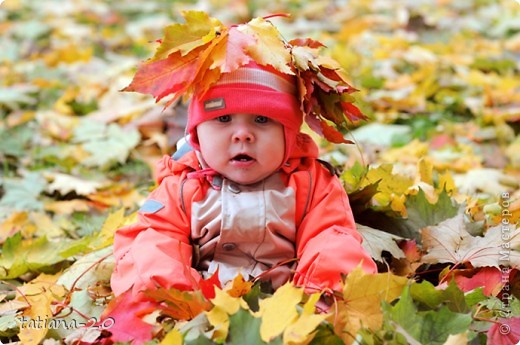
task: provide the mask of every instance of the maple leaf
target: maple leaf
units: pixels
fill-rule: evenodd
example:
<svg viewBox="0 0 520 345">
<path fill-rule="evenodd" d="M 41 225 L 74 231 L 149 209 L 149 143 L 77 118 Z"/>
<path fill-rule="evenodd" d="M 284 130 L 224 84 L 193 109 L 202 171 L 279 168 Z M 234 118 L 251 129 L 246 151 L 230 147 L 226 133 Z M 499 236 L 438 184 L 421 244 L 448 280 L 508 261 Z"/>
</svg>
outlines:
<svg viewBox="0 0 520 345">
<path fill-rule="evenodd" d="M 205 45 L 214 38 L 223 29 L 223 25 L 218 19 L 211 17 L 206 13 L 201 11 L 181 11 L 182 14 L 185 19 L 186 23 L 182 24 L 173 24 L 164 28 L 164 36 L 161 40 L 160 46 L 158 47 L 152 60 L 153 61 L 161 60 L 166 58 L 173 53 L 180 51 L 182 57 L 196 48 Z"/>
<path fill-rule="evenodd" d="M 231 27 L 227 35 L 228 36 L 226 41 L 213 51 L 213 63 L 210 67 L 210 69 L 220 66 L 220 73 L 227 73 L 236 70 L 239 66 L 246 65 L 251 59 L 251 57 L 245 53 L 250 47 L 256 43 L 256 39 L 254 37 L 240 31 L 235 27 Z"/>
<path fill-rule="evenodd" d="M 211 301 L 214 306 L 211 310 L 206 312 L 206 315 L 210 323 L 215 329 L 214 338 L 224 340 L 227 338 L 230 324 L 230 316 L 235 314 L 240 310 L 241 306 L 245 306 L 245 302 L 238 298 L 233 297 L 220 289 L 215 288 L 215 297 Z"/>
<path fill-rule="evenodd" d="M 410 341 L 416 341 L 420 344 L 428 344 L 443 345 L 450 335 L 462 333 L 466 331 L 472 320 L 471 314 L 455 313 L 445 306 L 441 307 L 438 311 L 429 310 L 425 311 L 419 311 L 412 300 L 409 287 L 405 287 L 401 296 L 396 304 L 392 306 L 386 303 L 383 306 L 385 314 L 385 321 L 390 324 L 392 329 L 406 337 L 411 337 Z"/>
<path fill-rule="evenodd" d="M 486 334 L 488 339 L 487 344 L 500 345 L 512 345 L 520 343 L 520 317 L 513 317 L 508 319 L 504 318 L 499 318 L 496 323 L 493 324 Z"/>
<path fill-rule="evenodd" d="M 197 58 L 200 54 L 200 50 L 194 50 L 182 57 L 180 52 L 171 53 L 166 59 L 145 63 L 140 66 L 135 74 L 131 83 L 126 87 L 121 91 L 133 91 L 153 95 L 157 101 L 172 93 L 172 101 L 180 97 L 181 94 L 186 91 L 197 69 Z"/>
<path fill-rule="evenodd" d="M 65 195 L 71 192 L 75 192 L 76 194 L 84 196 L 95 192 L 102 187 L 107 185 L 106 181 L 103 182 L 99 181 L 92 181 L 88 180 L 68 174 L 56 173 L 46 173 L 45 177 L 53 181 L 47 186 L 47 191 L 52 192 L 58 191 L 61 195 Z"/>
<path fill-rule="evenodd" d="M 206 299 L 210 300 L 215 297 L 215 289 L 217 288 L 221 289 L 221 285 L 218 272 L 219 272 L 219 268 L 217 266 L 217 270 L 213 273 L 211 277 L 207 279 L 203 279 L 199 281 L 199 285 L 201 290 L 203 294 Z"/>
<path fill-rule="evenodd" d="M 232 284 L 226 289 L 227 292 L 230 296 L 235 297 L 239 297 L 243 296 L 247 294 L 251 291 L 253 284 L 252 282 L 245 281 L 245 280 L 241 274 L 238 274 L 233 280 Z"/>
<path fill-rule="evenodd" d="M 389 252 L 393 257 L 397 259 L 405 257 L 405 253 L 401 249 L 396 242 L 402 240 L 403 238 L 383 231 L 371 228 L 367 226 L 357 224 L 356 228 L 363 238 L 362 245 L 375 261 L 383 262 L 382 252 L 386 251 Z"/>
<path fill-rule="evenodd" d="M 321 128 L 321 132 L 326 139 L 330 142 L 335 143 L 353 143 L 353 142 L 349 140 L 344 138 L 343 134 L 337 130 L 332 126 L 329 125 L 323 121 L 320 121 Z"/>
<path fill-rule="evenodd" d="M 0 201 L 0 208 L 4 207 L 17 210 L 39 210 L 43 209 L 43 204 L 39 199 L 40 193 L 43 192 L 47 184 L 44 178 L 37 172 L 29 172 L 21 179 L 16 178 L 2 179 L 0 182 L 3 186 L 5 193 Z"/>
<path fill-rule="evenodd" d="M 513 267 L 520 267 L 520 252 L 514 248 L 520 248 L 520 229 L 509 229 L 505 234 L 501 225 L 488 229 L 483 237 L 473 236 L 466 230 L 466 226 L 464 220 L 464 215 L 461 213 L 450 219 L 445 220 L 436 226 L 430 226 L 423 229 L 422 234 L 424 248 L 428 252 L 423 258 L 423 262 L 428 263 L 453 263 L 458 264 L 469 263 L 474 267 L 481 267 L 485 266 L 498 267 L 502 264 Z"/>
<path fill-rule="evenodd" d="M 318 315 L 314 313 L 316 304 L 321 296 L 320 292 L 310 296 L 304 306 L 301 314 L 295 322 L 286 327 L 283 333 L 283 338 L 284 344 L 305 344 L 310 342 L 314 336 L 314 332 L 320 323 L 324 321 L 329 316 L 325 314 Z"/>
<path fill-rule="evenodd" d="M 482 267 L 478 269 L 464 270 L 455 270 L 453 273 L 454 280 L 462 291 L 468 292 L 478 288 L 483 288 L 482 292 L 486 296 L 497 296 L 504 286 L 504 282 L 502 280 L 503 274 L 500 269 L 493 267 Z"/>
<path fill-rule="evenodd" d="M 296 307 L 302 299 L 303 295 L 303 289 L 294 286 L 289 282 L 276 290 L 272 297 L 264 299 L 259 302 L 260 309 L 257 314 L 262 318 L 260 329 L 260 334 L 263 341 L 268 342 L 280 335 L 284 330 L 298 318 L 298 314 Z"/>
<path fill-rule="evenodd" d="M 257 43 L 247 48 L 247 51 L 256 62 L 262 65 L 268 65 L 272 66 L 280 72 L 288 74 L 294 74 L 294 73 L 289 66 L 291 60 L 291 56 L 284 43 L 281 39 L 281 34 L 272 23 L 262 18 L 257 17 L 253 19 L 245 25 L 239 25 L 238 30 L 255 38 Z"/>
<path fill-rule="evenodd" d="M 17 233 L 6 240 L 2 249 L 2 254 L 0 258 L 0 268 L 4 271 L 0 273 L 0 279 L 9 279 L 16 278 L 27 272 L 33 271 L 37 272 L 63 261 L 73 255 L 79 254 L 86 249 L 87 241 L 83 239 L 77 240 L 50 240 L 45 236 L 40 237 L 33 239 L 27 239 L 23 240 L 21 233 Z"/>
<path fill-rule="evenodd" d="M 73 142 L 80 143 L 82 148 L 88 153 L 88 157 L 81 160 L 82 164 L 90 167 L 94 166 L 103 168 L 107 168 L 116 162 L 122 163 L 126 161 L 131 151 L 138 143 L 140 139 L 140 134 L 135 130 L 124 130 L 118 125 L 114 123 L 107 125 L 88 119 L 82 119 L 74 131 Z"/>
<path fill-rule="evenodd" d="M 50 319 L 53 311 L 51 304 L 62 299 L 65 295 L 65 289 L 61 286 L 55 284 L 59 274 L 53 276 L 51 275 L 41 274 L 30 282 L 24 285 L 17 290 L 17 300 L 29 302 L 30 306 L 22 311 L 22 320 L 27 320 L 27 324 L 22 323 L 18 336 L 23 344 L 33 345 L 40 344 L 45 337 L 48 331 L 48 327 L 43 327 L 46 321 Z"/>
<path fill-rule="evenodd" d="M 96 287 L 101 282 L 109 282 L 114 266 L 114 258 L 111 254 L 114 248 L 109 247 L 101 250 L 90 253 L 80 258 L 59 276 L 56 283 L 63 286 L 69 291 L 69 296 L 70 300 L 62 312 L 55 317 L 71 325 L 75 324 L 79 325 L 88 321 L 82 315 L 99 320 L 106 306 L 102 302 L 105 296 L 97 296 L 91 293 L 91 289 Z M 54 330 L 64 339 L 72 330 L 65 327 Z M 105 297 L 111 296 L 109 293 Z M 70 308 L 74 308 L 72 312 Z"/>
<path fill-rule="evenodd" d="M 339 303 L 340 312 L 337 314 L 339 318 L 335 325 L 337 335 L 343 334 L 343 340 L 348 343 L 352 342 L 360 327 L 367 327 L 374 330 L 380 328 L 383 321 L 383 313 L 381 307 L 382 302 L 391 302 L 401 294 L 403 288 L 408 282 L 408 278 L 395 276 L 390 273 L 370 274 L 364 273 L 360 267 L 358 267 L 348 275 L 345 281 L 343 292 L 343 298 L 346 303 Z"/>
<path fill-rule="evenodd" d="M 137 344 L 141 344 L 152 339 L 154 326 L 143 321 L 142 316 L 150 313 L 157 308 L 157 302 L 151 302 L 137 301 L 131 296 L 131 291 L 128 291 L 123 294 L 118 296 L 109 303 L 102 316 L 101 321 L 111 317 L 115 321 L 110 330 L 111 335 L 110 339 L 114 342 L 131 342 Z"/>
<path fill-rule="evenodd" d="M 169 289 L 159 288 L 154 290 L 146 291 L 146 295 L 158 301 L 163 302 L 160 307 L 163 313 L 177 320 L 189 320 L 193 318 L 204 311 L 211 309 L 211 303 L 207 301 L 201 291 L 183 291 L 173 288 Z"/>
</svg>

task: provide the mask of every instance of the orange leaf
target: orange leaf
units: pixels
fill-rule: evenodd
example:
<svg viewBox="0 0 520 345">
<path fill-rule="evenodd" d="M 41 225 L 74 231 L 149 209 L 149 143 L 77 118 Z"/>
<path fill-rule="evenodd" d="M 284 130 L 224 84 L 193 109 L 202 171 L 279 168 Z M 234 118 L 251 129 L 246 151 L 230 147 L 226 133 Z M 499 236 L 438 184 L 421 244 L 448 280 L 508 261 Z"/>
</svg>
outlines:
<svg viewBox="0 0 520 345">
<path fill-rule="evenodd" d="M 140 66 L 130 85 L 124 88 L 123 91 L 133 91 L 153 95 L 157 101 L 170 94 L 173 94 L 174 99 L 179 97 L 187 88 L 196 70 L 197 58 L 200 52 L 196 49 L 182 58 L 180 52 L 173 53 L 166 59 L 144 64 Z"/>
<path fill-rule="evenodd" d="M 242 275 L 238 274 L 234 279 L 231 287 L 227 292 L 230 296 L 235 297 L 240 297 L 249 293 L 253 284 L 252 282 L 245 281 Z"/>
<path fill-rule="evenodd" d="M 211 309 L 211 303 L 205 299 L 201 291 L 181 291 L 173 288 L 169 289 L 160 288 L 155 290 L 146 292 L 146 295 L 158 301 L 163 302 L 160 307 L 164 314 L 168 315 L 177 320 L 190 320 L 202 312 Z"/>
</svg>

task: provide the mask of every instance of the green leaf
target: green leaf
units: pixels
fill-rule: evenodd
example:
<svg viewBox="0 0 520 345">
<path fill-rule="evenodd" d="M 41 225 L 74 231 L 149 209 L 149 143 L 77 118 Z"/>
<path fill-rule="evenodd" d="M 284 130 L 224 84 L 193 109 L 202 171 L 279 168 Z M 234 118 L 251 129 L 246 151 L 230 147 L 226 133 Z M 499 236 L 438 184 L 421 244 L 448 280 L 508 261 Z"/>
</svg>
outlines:
<svg viewBox="0 0 520 345">
<path fill-rule="evenodd" d="M 419 192 L 415 195 L 409 196 L 405 203 L 408 215 L 407 222 L 409 226 L 417 230 L 417 231 L 426 226 L 435 225 L 447 219 L 454 217 L 458 213 L 459 206 L 454 203 L 446 191 L 441 192 L 438 200 L 435 204 L 431 204 L 427 199 L 423 190 L 419 188 Z"/>
<path fill-rule="evenodd" d="M 393 307 L 386 304 L 382 305 L 386 316 L 385 321 L 387 325 L 399 332 L 399 325 L 409 335 L 418 341 L 423 344 L 442 345 L 446 341 L 450 334 L 457 334 L 465 332 L 473 320 L 470 314 L 464 314 L 453 312 L 448 307 L 443 306 L 437 310 L 433 310 L 417 312 L 417 308 L 412 300 L 409 287 L 405 289 L 400 299 Z"/>
<path fill-rule="evenodd" d="M 469 311 L 465 296 L 463 291 L 459 289 L 454 280 L 452 280 L 446 289 L 442 290 L 435 287 L 430 282 L 426 281 L 419 283 L 412 284 L 410 288 L 410 294 L 414 300 L 423 304 L 430 309 L 434 309 L 444 302 L 445 302 L 448 307 L 451 311 L 464 313 Z"/>
<path fill-rule="evenodd" d="M 410 286 L 410 293 L 414 300 L 423 304 L 427 307 L 431 309 L 435 308 L 441 304 L 444 299 L 443 295 L 441 290 L 437 290 L 433 284 L 425 280 L 420 283 L 415 283 Z"/>
<path fill-rule="evenodd" d="M 18 233 L 13 236 L 8 238 L 4 244 L 0 258 L 0 279 L 11 279 L 16 278 L 29 271 L 40 272 L 44 271 L 52 266 L 65 260 L 69 257 L 77 254 L 83 251 L 87 248 L 85 241 L 81 240 L 76 241 L 63 239 L 56 241 L 49 241 L 46 236 L 33 239 L 22 240 L 22 233 Z"/>
<path fill-rule="evenodd" d="M 217 344 L 206 337 L 202 334 L 201 334 L 195 339 L 189 339 L 184 341 L 184 345 L 212 345 Z"/>
<path fill-rule="evenodd" d="M 82 143 L 83 149 L 91 155 L 80 163 L 88 167 L 96 167 L 107 168 L 116 163 L 124 163 L 127 159 L 131 150 L 140 142 L 140 134 L 135 130 L 123 130 L 119 125 L 115 124 L 105 125 L 85 119 L 78 126 L 75 131 L 73 141 Z"/>
<path fill-rule="evenodd" d="M 460 205 L 453 203 L 449 195 L 444 191 L 440 195 L 436 204 L 430 204 L 421 188 L 417 194 L 408 196 L 406 200 L 405 205 L 408 215 L 407 219 L 392 217 L 381 212 L 375 212 L 369 209 L 362 213 L 357 215 L 358 222 L 378 229 L 382 229 L 395 235 L 407 238 L 414 239 L 420 244 L 422 240 L 420 230 L 427 226 L 437 224 L 456 215 Z M 388 179 L 386 187 L 382 187 L 389 193 L 392 181 L 389 177 L 385 177 Z"/>
<path fill-rule="evenodd" d="M 447 288 L 443 292 L 443 296 L 447 306 L 451 311 L 459 313 L 465 313 L 470 311 L 466 303 L 464 292 L 460 290 L 455 281 L 456 280 L 451 280 Z"/>
<path fill-rule="evenodd" d="M 455 313 L 451 311 L 446 307 L 442 307 L 439 311 L 429 311 L 423 314 L 417 315 L 421 324 L 420 332 L 417 336 L 417 338 L 422 344 L 443 345 L 449 336 L 465 332 L 471 323 L 472 319 L 471 315 Z"/>
<path fill-rule="evenodd" d="M 39 196 L 46 186 L 47 182 L 42 175 L 36 172 L 29 172 L 21 179 L 17 178 L 7 179 L 3 180 L 2 184 L 5 191 L 5 194 L 0 201 L 0 208 L 3 207 L 22 211 L 25 210 L 39 210 L 43 209 L 43 203 L 39 200 Z"/>
<path fill-rule="evenodd" d="M 238 345 L 249 344 L 253 345 L 260 344 L 267 344 L 260 338 L 260 330 L 261 318 L 256 318 L 248 311 L 240 308 L 238 312 L 230 316 L 230 325 L 228 337 L 226 343 L 230 345 Z M 282 344 L 280 336 L 269 343 L 271 344 Z"/>
<path fill-rule="evenodd" d="M 393 306 L 385 302 L 382 303 L 382 307 L 385 318 L 384 319 L 385 323 L 392 321 L 398 324 L 406 330 L 411 333 L 419 333 L 420 327 L 418 320 L 414 317 L 410 317 L 417 314 L 417 308 L 413 302 L 410 292 L 410 287 L 406 286 L 403 291 L 397 303 Z"/>
<path fill-rule="evenodd" d="M 318 331 L 313 338 L 310 345 L 343 345 L 344 343 L 341 338 L 334 333 L 329 324 L 323 324 L 318 327 Z"/>
<path fill-rule="evenodd" d="M 26 125 L 20 125 L 15 127 L 7 129 L 0 128 L 0 151 L 2 156 L 5 155 L 19 157 L 27 155 L 27 145 L 34 136 L 34 129 L 33 129 Z"/>
<path fill-rule="evenodd" d="M 473 290 L 465 295 L 465 300 L 468 307 L 472 307 L 485 300 L 488 298 L 483 292 L 483 289 L 484 288 L 480 287 Z"/>
<path fill-rule="evenodd" d="M 17 321 L 16 320 L 17 314 L 14 313 L 0 316 L 0 337 L 10 337 L 14 336 L 18 333 L 19 329 L 18 328 L 19 326 Z"/>
</svg>

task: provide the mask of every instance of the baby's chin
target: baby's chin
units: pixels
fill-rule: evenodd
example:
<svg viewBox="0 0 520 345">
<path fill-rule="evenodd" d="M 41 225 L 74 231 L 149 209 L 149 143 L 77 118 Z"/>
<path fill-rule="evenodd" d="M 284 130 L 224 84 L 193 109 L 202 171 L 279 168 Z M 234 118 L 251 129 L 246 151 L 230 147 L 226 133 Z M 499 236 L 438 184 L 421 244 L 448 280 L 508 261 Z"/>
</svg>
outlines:
<svg viewBox="0 0 520 345">
<path fill-rule="evenodd" d="M 269 176 L 270 176 L 270 174 L 265 176 L 261 175 L 239 174 L 236 173 L 232 174 L 220 174 L 223 176 L 232 183 L 248 186 L 246 185 L 253 185 L 263 180 Z"/>
</svg>

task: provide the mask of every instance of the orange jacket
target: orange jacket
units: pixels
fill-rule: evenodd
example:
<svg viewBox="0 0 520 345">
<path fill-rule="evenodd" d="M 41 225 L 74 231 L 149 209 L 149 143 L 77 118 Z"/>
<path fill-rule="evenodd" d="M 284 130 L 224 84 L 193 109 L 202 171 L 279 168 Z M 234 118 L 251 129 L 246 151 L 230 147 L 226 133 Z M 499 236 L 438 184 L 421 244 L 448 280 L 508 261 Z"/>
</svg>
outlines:
<svg viewBox="0 0 520 345">
<path fill-rule="evenodd" d="M 357 232 L 347 196 L 338 178 L 317 161 L 318 149 L 310 137 L 300 132 L 294 150 L 286 164 L 270 178 L 256 186 L 237 186 L 226 180 L 210 183 L 211 179 L 203 176 L 195 152 L 189 152 L 178 161 L 166 156 L 158 164 L 158 187 L 154 190 L 138 213 L 138 222 L 117 230 L 114 243 L 116 266 L 111 281 L 113 292 L 118 296 L 131 288 L 135 297 L 142 291 L 160 286 L 189 290 L 197 288 L 202 273 L 213 273 L 218 266 L 220 280 L 230 279 L 237 273 L 271 279 L 277 287 L 292 277 L 295 284 L 304 287 L 308 293 L 326 289 L 341 291 L 341 274 L 347 274 L 360 264 L 364 270 L 371 273 L 376 271 L 376 266 L 361 245 L 361 237 Z M 192 178 L 193 172 L 201 173 Z"/>
</svg>

